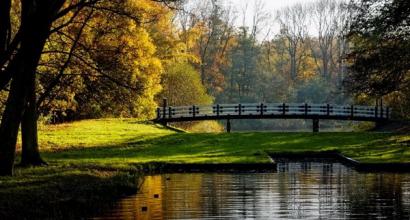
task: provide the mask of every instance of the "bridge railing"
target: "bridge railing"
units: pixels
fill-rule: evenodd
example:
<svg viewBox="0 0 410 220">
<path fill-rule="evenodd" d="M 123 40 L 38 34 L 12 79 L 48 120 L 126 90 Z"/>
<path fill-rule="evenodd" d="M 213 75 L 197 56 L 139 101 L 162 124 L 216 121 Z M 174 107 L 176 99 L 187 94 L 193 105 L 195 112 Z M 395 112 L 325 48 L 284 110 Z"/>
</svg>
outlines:
<svg viewBox="0 0 410 220">
<path fill-rule="evenodd" d="M 157 109 L 157 120 L 166 120 L 180 118 L 212 117 L 235 116 L 273 115 L 294 116 L 324 116 L 358 118 L 381 119 L 388 119 L 392 116 L 389 107 L 373 106 L 349 105 L 314 104 L 300 103 L 242 103 L 240 104 L 226 104 L 204 105 L 182 106 L 164 106 Z"/>
</svg>

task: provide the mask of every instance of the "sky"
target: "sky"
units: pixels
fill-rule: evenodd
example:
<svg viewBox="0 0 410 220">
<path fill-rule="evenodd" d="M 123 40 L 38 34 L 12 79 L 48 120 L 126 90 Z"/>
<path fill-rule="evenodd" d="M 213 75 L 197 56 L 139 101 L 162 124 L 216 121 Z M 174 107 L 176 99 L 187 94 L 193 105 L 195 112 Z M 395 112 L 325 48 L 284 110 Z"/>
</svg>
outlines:
<svg viewBox="0 0 410 220">
<path fill-rule="evenodd" d="M 276 23 L 274 21 L 276 11 L 280 10 L 287 7 L 300 3 L 304 4 L 314 2 L 318 0 L 222 0 L 221 2 L 227 6 L 230 5 L 234 7 L 238 13 L 238 17 L 236 20 L 236 26 L 242 26 L 243 20 L 242 15 L 243 8 L 247 8 L 247 12 L 245 20 L 248 26 L 252 24 L 252 20 L 254 8 L 255 4 L 259 1 L 263 4 L 265 11 L 269 13 L 272 19 L 268 19 L 267 23 L 264 25 L 263 30 L 257 38 L 262 39 L 266 37 L 268 30 L 270 37 L 279 32 L 279 25 Z"/>
<path fill-rule="evenodd" d="M 249 27 L 252 23 L 254 7 L 256 2 L 260 1 L 263 5 L 264 10 L 270 14 L 268 21 L 263 25 L 263 29 L 257 39 L 262 40 L 267 37 L 269 38 L 279 33 L 279 25 L 275 21 L 275 17 L 276 11 L 283 9 L 283 8 L 291 6 L 299 3 L 306 4 L 314 2 L 319 0 L 219 0 L 226 6 L 231 6 L 236 9 L 238 13 L 238 17 L 236 20 L 236 26 L 242 26 L 243 22 L 243 18 L 242 14 L 243 8 L 247 8 L 247 13 L 245 19 L 245 21 Z M 308 27 L 309 31 L 313 31 L 313 27 Z"/>
<path fill-rule="evenodd" d="M 319 0 L 217 0 L 226 8 L 232 8 L 235 12 L 235 26 L 239 27 L 242 26 L 244 21 L 246 26 L 252 26 L 252 22 L 256 3 L 261 3 L 263 6 L 263 11 L 269 14 L 268 19 L 264 20 L 264 24 L 260 25 L 261 30 L 257 36 L 258 40 L 262 40 L 260 41 L 271 39 L 280 32 L 280 28 L 278 22 L 275 20 L 276 12 L 286 7 L 290 7 L 296 4 L 306 4 L 313 3 Z M 309 32 L 314 35 L 316 32 L 314 26 L 311 25 L 307 27 Z M 204 1 L 202 0 L 188 0 L 191 6 L 194 6 L 198 4 L 198 1 Z M 246 7 L 245 20 L 244 18 L 243 12 Z M 349 1 L 347 0 L 339 0 L 342 1 Z"/>
<path fill-rule="evenodd" d="M 307 3 L 317 1 L 315 0 L 224 0 L 225 4 L 229 3 L 234 4 L 239 6 L 243 6 L 247 4 L 250 6 L 254 5 L 256 3 L 254 2 L 261 1 L 265 6 L 266 10 L 273 11 L 279 10 L 280 9 L 284 7 L 290 6 L 299 3 Z"/>
</svg>

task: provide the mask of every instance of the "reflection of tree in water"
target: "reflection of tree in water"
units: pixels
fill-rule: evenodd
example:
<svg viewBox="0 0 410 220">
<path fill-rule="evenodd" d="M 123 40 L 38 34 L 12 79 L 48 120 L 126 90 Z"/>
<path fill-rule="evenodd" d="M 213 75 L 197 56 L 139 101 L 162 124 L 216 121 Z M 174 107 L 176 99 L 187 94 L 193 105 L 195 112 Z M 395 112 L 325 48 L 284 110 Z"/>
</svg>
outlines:
<svg viewBox="0 0 410 220">
<path fill-rule="evenodd" d="M 180 219 L 186 215 L 180 211 L 183 210 L 190 210 L 190 215 L 193 218 L 199 218 L 203 215 L 203 211 L 206 207 L 208 201 L 206 199 L 204 202 L 203 198 L 210 198 L 209 185 L 204 180 L 204 176 L 200 175 L 192 174 L 171 174 L 169 180 L 163 180 L 163 201 L 162 203 L 164 208 L 163 210 L 165 219 Z"/>
<path fill-rule="evenodd" d="M 278 163 L 278 172 L 261 174 L 226 174 L 210 173 L 188 174 L 174 174 L 146 177 L 142 191 L 134 197 L 126 199 L 119 203 L 109 216 L 125 216 L 121 219 L 196 219 L 210 218 L 247 219 L 341 219 L 373 219 L 377 218 L 396 219 L 410 218 L 410 174 L 388 174 L 384 173 L 374 174 L 359 173 L 338 163 L 324 162 L 292 162 L 292 163 Z M 159 194 L 159 198 L 153 198 L 154 194 Z M 143 206 L 147 207 L 146 211 L 140 210 Z M 168 181 L 166 177 L 172 177 Z"/>
<path fill-rule="evenodd" d="M 381 217 L 390 218 L 395 215 L 398 219 L 409 215 L 410 201 L 410 188 L 409 177 L 398 174 L 365 174 L 357 172 L 340 164 L 330 163 L 325 162 L 321 163 L 315 163 L 303 162 L 296 166 L 297 163 L 287 163 L 279 164 L 278 169 L 278 191 L 280 195 L 279 207 L 280 213 L 284 213 L 286 218 L 303 218 L 316 217 L 325 219 L 332 218 L 346 218 L 354 217 L 374 219 L 376 217 Z M 402 183 L 408 183 L 407 187 L 403 187 Z M 402 179 L 407 177 L 407 181 Z"/>
<path fill-rule="evenodd" d="M 162 198 L 163 195 L 162 190 L 163 180 L 162 176 L 146 176 L 142 185 L 141 192 L 135 196 L 124 199 L 117 203 L 115 209 L 104 215 L 103 220 L 104 218 L 111 219 L 136 219 L 141 220 L 160 219 L 164 219 L 163 213 Z M 158 198 L 155 198 L 154 195 L 158 195 Z"/>
<path fill-rule="evenodd" d="M 207 175 L 209 176 L 204 176 L 202 180 L 203 189 L 202 190 L 203 197 L 202 202 L 203 207 L 202 208 L 203 212 L 211 216 L 219 216 L 222 214 L 222 210 L 224 210 L 224 206 L 227 202 L 223 199 L 230 197 L 226 195 L 230 192 L 230 184 L 226 184 L 226 182 L 232 182 L 231 176 L 223 176 L 212 174 Z"/>
<path fill-rule="evenodd" d="M 289 218 L 305 218 L 309 216 L 309 209 L 313 201 L 307 195 L 311 195 L 313 189 L 309 187 L 309 186 L 314 184 L 315 180 L 309 177 L 312 168 L 310 162 L 304 163 L 282 163 L 278 164 L 279 179 L 278 177 L 279 184 L 278 191 L 281 198 L 279 202 L 280 210 L 284 217 Z"/>
<path fill-rule="evenodd" d="M 403 181 L 403 175 L 397 174 L 385 174 L 355 174 L 346 185 L 347 189 L 346 196 L 350 205 L 350 215 L 353 217 L 359 217 L 365 219 L 373 219 L 379 216 L 383 216 L 397 219 L 401 219 L 409 216 L 410 207 L 408 198 L 409 186 L 405 187 L 403 192 L 403 187 L 402 183 L 409 181 L 407 176 L 407 181 Z M 407 194 L 407 199 L 402 198 Z"/>
</svg>

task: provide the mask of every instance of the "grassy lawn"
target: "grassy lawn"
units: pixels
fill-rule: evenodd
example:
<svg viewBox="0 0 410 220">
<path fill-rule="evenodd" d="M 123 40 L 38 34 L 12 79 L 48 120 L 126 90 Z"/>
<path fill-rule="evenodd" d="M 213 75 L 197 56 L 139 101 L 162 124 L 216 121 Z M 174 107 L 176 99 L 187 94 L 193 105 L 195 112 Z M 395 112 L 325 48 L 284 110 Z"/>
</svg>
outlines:
<svg viewBox="0 0 410 220">
<path fill-rule="evenodd" d="M 124 120 L 118 119 L 105 119 L 103 120 L 92 120 L 54 126 L 48 126 L 41 129 L 40 134 L 40 144 L 46 160 L 57 164 L 82 164 L 97 165 L 121 168 L 126 168 L 138 163 L 160 162 L 169 163 L 248 163 L 269 162 L 265 152 L 338 150 L 345 155 L 362 162 L 379 162 L 383 163 L 396 162 L 410 162 L 410 152 L 409 147 L 410 135 L 382 133 L 295 133 L 232 133 L 206 134 L 178 133 L 165 129 L 160 126 L 128 119 Z"/>
</svg>

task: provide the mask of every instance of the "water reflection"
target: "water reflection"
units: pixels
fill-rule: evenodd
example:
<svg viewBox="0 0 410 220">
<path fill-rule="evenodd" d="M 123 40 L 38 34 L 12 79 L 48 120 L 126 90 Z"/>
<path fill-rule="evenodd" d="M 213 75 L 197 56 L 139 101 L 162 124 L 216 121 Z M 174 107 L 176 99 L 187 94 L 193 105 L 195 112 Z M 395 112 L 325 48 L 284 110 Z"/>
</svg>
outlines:
<svg viewBox="0 0 410 220">
<path fill-rule="evenodd" d="M 386 219 L 410 219 L 410 174 L 374 173 L 359 173 L 338 163 L 326 162 L 293 162 L 278 164 L 278 172 L 274 173 L 248 174 L 221 174 L 213 173 L 191 174 L 174 174 L 151 176 L 146 177 L 141 192 L 135 196 L 122 200 L 114 209 L 95 219 L 373 219 L 377 218 Z"/>
</svg>

